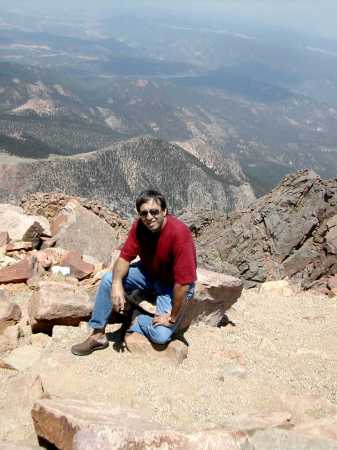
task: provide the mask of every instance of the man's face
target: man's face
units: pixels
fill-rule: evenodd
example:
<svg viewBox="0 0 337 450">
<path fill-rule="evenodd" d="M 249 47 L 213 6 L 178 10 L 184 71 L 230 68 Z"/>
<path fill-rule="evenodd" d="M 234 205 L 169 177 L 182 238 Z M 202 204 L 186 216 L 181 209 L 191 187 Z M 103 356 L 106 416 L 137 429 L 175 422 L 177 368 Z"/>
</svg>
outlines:
<svg viewBox="0 0 337 450">
<path fill-rule="evenodd" d="M 152 232 L 156 232 L 160 230 L 164 226 L 167 214 L 167 210 L 162 210 L 159 202 L 152 199 L 142 204 L 140 207 L 139 215 L 144 225 Z"/>
</svg>

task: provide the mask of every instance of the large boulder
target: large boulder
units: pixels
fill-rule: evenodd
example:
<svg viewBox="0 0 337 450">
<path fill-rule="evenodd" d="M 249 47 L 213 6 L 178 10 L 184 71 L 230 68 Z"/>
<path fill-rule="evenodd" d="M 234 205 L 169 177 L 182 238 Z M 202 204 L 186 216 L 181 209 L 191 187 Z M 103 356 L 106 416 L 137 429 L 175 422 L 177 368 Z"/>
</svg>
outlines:
<svg viewBox="0 0 337 450">
<path fill-rule="evenodd" d="M 52 329 L 54 325 L 69 325 L 74 326 L 78 325 L 81 321 L 89 319 L 93 308 L 93 304 L 90 300 L 89 296 L 85 289 L 79 286 L 75 283 L 68 282 L 48 281 L 40 281 L 29 303 L 28 309 L 32 330 L 35 332 L 44 332 L 51 333 Z"/>
<path fill-rule="evenodd" d="M 255 450 L 248 443 L 247 436 L 243 433 L 230 433 L 219 430 L 208 430 L 203 432 L 187 434 L 166 428 L 144 418 L 138 413 L 129 409 L 117 407 L 110 407 L 105 404 L 88 403 L 79 400 L 63 399 L 44 399 L 36 402 L 32 410 L 33 421 L 37 435 L 53 444 L 60 450 L 113 450 L 138 449 L 149 450 L 154 449 L 199 450 L 210 448 L 217 450 L 228 448 L 232 450 Z"/>
<path fill-rule="evenodd" d="M 200 268 L 197 271 L 197 280 L 194 298 L 188 302 L 184 315 L 184 319 L 180 326 L 182 328 L 186 328 L 189 324 L 202 322 L 211 326 L 216 326 L 220 323 L 228 309 L 237 301 L 241 294 L 243 287 L 242 281 L 238 278 L 220 273 L 210 271 Z"/>
<path fill-rule="evenodd" d="M 53 242 L 57 246 L 67 250 L 73 250 L 93 257 L 100 261 L 109 261 L 112 253 L 112 249 L 120 245 L 120 234 L 110 226 L 103 220 L 98 217 L 93 213 L 82 206 L 76 199 L 69 201 L 54 219 L 52 223 Z"/>
<path fill-rule="evenodd" d="M 32 241 L 36 242 L 42 235 L 46 236 L 50 236 L 50 226 L 48 221 L 45 217 L 29 215 L 25 214 L 23 208 L 7 204 L 0 204 L 0 232 L 8 232 L 10 239 L 16 241 Z"/>
</svg>

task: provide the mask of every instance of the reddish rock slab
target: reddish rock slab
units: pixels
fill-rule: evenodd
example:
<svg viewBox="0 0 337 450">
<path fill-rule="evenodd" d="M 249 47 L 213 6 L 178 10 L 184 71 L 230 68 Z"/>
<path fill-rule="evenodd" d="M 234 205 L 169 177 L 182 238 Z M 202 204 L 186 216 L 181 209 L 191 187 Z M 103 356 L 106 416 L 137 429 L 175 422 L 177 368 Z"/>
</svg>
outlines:
<svg viewBox="0 0 337 450">
<path fill-rule="evenodd" d="M 237 301 L 241 294 L 243 287 L 241 280 L 235 277 L 199 268 L 197 272 L 198 280 L 196 284 L 196 288 L 194 298 L 188 302 L 182 323 L 180 324 L 180 328 L 186 328 L 189 324 L 201 322 L 211 326 L 217 326 L 224 316 L 227 310 Z"/>
<path fill-rule="evenodd" d="M 241 432 L 229 433 L 219 430 L 209 430 L 198 433 L 187 434 L 166 428 L 144 418 L 137 412 L 129 409 L 117 407 L 110 407 L 106 404 L 90 403 L 78 400 L 64 399 L 42 399 L 35 403 L 32 410 L 32 416 L 36 432 L 38 436 L 53 444 L 60 450 L 121 450 L 134 449 L 151 450 L 155 449 L 162 450 L 202 450 L 206 449 L 219 450 L 229 449 L 234 450 L 255 450 L 249 445 L 246 434 Z"/>
<path fill-rule="evenodd" d="M 82 257 L 80 252 L 74 251 L 69 251 L 62 260 L 60 266 L 66 266 L 70 267 L 70 274 L 80 280 L 84 279 L 88 277 L 93 273 L 95 269 L 95 265 L 83 261 Z"/>
<path fill-rule="evenodd" d="M 174 340 L 169 343 L 165 345 L 154 344 L 150 342 L 147 338 L 143 336 L 138 333 L 132 333 L 127 335 L 125 339 L 126 348 L 133 354 L 143 355 L 147 358 L 160 358 L 177 365 L 181 364 L 187 357 L 188 353 L 188 346 L 184 343 L 178 340 Z"/>
<path fill-rule="evenodd" d="M 22 315 L 20 307 L 18 305 L 5 300 L 1 300 L 0 303 L 0 333 L 2 333 L 8 326 L 15 325 L 20 319 Z"/>
<path fill-rule="evenodd" d="M 0 233 L 0 247 L 2 247 L 8 244 L 10 240 L 8 232 L 2 231 Z"/>
<path fill-rule="evenodd" d="M 41 281 L 30 300 L 28 309 L 32 330 L 35 332 L 45 332 L 50 333 L 54 325 L 68 325 L 77 326 L 81 321 L 89 319 L 93 308 L 93 305 L 86 291 L 73 283 L 52 281 Z"/>
<path fill-rule="evenodd" d="M 0 283 L 20 283 L 25 282 L 35 274 L 38 270 L 38 266 L 37 259 L 33 257 L 28 257 L 23 260 L 17 263 L 7 267 L 0 269 Z"/>
</svg>

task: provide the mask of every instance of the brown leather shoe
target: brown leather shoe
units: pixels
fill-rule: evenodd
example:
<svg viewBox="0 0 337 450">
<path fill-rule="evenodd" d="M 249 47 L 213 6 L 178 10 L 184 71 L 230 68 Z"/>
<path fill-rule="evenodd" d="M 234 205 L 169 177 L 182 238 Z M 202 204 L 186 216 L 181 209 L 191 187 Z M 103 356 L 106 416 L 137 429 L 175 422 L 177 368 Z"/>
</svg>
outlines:
<svg viewBox="0 0 337 450">
<path fill-rule="evenodd" d="M 85 356 L 90 354 L 97 350 L 102 350 L 108 347 L 110 345 L 109 344 L 108 340 L 104 341 L 105 342 L 100 342 L 92 337 L 93 336 L 89 336 L 85 341 L 79 344 L 77 344 L 71 347 L 71 351 L 74 355 L 79 356 Z"/>
</svg>

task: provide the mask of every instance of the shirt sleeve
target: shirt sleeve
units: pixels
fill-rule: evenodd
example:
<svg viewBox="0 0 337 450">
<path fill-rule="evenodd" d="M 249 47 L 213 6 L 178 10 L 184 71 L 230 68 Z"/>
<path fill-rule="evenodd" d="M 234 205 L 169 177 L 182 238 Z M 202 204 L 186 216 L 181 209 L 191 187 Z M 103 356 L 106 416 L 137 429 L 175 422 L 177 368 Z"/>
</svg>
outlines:
<svg viewBox="0 0 337 450">
<path fill-rule="evenodd" d="M 133 261 L 137 256 L 139 252 L 139 244 L 136 233 L 138 221 L 136 221 L 132 226 L 127 238 L 127 239 L 121 249 L 120 253 L 120 257 L 129 262 Z"/>
<path fill-rule="evenodd" d="M 173 268 L 174 282 L 177 284 L 190 284 L 196 281 L 196 252 L 195 247 L 192 236 L 190 231 L 187 227 L 181 231 L 174 240 L 174 264 Z"/>
</svg>

